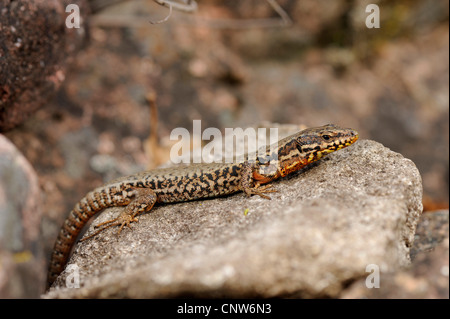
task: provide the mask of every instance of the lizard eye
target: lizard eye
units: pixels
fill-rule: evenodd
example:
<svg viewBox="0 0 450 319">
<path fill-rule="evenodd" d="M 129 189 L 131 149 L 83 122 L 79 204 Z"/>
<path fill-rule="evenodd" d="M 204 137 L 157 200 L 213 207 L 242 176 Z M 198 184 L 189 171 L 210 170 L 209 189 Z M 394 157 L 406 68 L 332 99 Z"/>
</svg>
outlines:
<svg viewBox="0 0 450 319">
<path fill-rule="evenodd" d="M 327 141 L 330 140 L 331 136 L 330 138 L 330 135 L 325 135 L 327 134 L 323 135 L 322 134 L 322 138 Z"/>
</svg>

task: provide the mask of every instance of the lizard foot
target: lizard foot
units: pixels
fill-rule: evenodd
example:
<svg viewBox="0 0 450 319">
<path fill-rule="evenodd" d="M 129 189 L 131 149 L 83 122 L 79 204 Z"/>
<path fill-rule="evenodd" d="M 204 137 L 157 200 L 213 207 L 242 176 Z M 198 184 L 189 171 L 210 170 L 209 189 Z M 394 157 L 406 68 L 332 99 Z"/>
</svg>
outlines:
<svg viewBox="0 0 450 319">
<path fill-rule="evenodd" d="M 249 188 L 249 189 L 245 191 L 248 196 L 255 195 L 257 195 L 263 198 L 271 200 L 270 199 L 272 198 L 263 194 L 266 193 L 273 193 L 278 191 L 274 189 L 270 189 L 272 188 L 272 185 L 267 185 L 260 187 L 259 188 L 258 184 L 253 188 Z"/>
<path fill-rule="evenodd" d="M 116 226 L 120 226 L 118 233 L 119 235 L 124 226 L 130 227 L 131 222 L 138 222 L 138 218 L 134 216 L 127 214 L 122 214 L 116 218 L 100 223 L 99 224 L 94 226 L 94 228 L 99 228 L 100 226 L 100 229 L 90 235 L 85 237 L 80 240 L 81 242 L 91 238 L 97 235 L 103 231 L 111 227 Z"/>
</svg>

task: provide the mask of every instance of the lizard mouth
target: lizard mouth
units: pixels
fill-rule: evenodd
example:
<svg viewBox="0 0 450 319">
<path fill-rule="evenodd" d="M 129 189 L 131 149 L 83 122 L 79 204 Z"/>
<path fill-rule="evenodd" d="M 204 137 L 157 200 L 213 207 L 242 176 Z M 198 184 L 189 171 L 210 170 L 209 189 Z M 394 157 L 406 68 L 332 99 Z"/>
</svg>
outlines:
<svg viewBox="0 0 450 319">
<path fill-rule="evenodd" d="M 358 132 L 354 131 L 353 131 L 349 134 L 350 136 L 338 144 L 333 146 L 326 150 L 331 150 L 327 153 L 331 152 L 336 151 L 351 145 L 357 141 L 359 137 L 359 136 Z"/>
<path fill-rule="evenodd" d="M 356 131 L 352 130 L 350 134 L 350 137 L 345 141 L 344 145 L 347 146 L 348 146 L 352 144 L 357 141 L 359 137 L 359 133 Z"/>
<path fill-rule="evenodd" d="M 357 141 L 359 137 L 359 133 L 357 131 L 349 129 L 350 133 L 349 133 L 347 138 L 346 138 L 342 141 L 335 147 L 333 147 L 333 151 L 341 149 L 345 147 L 349 146 Z"/>
<path fill-rule="evenodd" d="M 348 135 L 348 137 L 342 140 L 338 141 L 338 143 L 332 145 L 320 151 L 315 152 L 310 156 L 310 160 L 314 160 L 313 159 L 317 160 L 321 158 L 325 155 L 339 150 L 351 145 L 357 141 L 359 137 L 359 135 L 357 131 L 351 130 L 351 131 Z"/>
</svg>

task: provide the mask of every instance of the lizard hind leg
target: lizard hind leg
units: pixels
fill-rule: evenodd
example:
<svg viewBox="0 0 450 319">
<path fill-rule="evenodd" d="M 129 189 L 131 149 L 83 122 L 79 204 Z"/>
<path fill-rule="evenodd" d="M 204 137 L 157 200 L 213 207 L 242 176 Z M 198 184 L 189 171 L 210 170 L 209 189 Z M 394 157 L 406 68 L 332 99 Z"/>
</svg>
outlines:
<svg viewBox="0 0 450 319">
<path fill-rule="evenodd" d="M 150 211 L 156 202 L 157 200 L 157 196 L 155 192 L 151 189 L 147 188 L 137 188 L 133 191 L 135 192 L 133 200 L 125 207 L 121 214 L 117 217 L 98 224 L 93 227 L 100 228 L 92 234 L 81 239 L 80 241 L 84 241 L 93 237 L 97 235 L 107 229 L 114 226 L 120 226 L 118 233 L 119 234 L 125 226 L 130 227 L 131 222 L 138 222 L 137 214 L 138 215 L 146 211 Z"/>
<path fill-rule="evenodd" d="M 120 225 L 119 218 L 119 217 L 116 218 L 112 219 L 98 224 L 93 227 L 96 228 L 101 227 L 101 228 L 90 235 L 88 236 L 86 236 L 79 240 L 82 242 L 95 236 L 107 229 L 114 226 Z"/>
</svg>

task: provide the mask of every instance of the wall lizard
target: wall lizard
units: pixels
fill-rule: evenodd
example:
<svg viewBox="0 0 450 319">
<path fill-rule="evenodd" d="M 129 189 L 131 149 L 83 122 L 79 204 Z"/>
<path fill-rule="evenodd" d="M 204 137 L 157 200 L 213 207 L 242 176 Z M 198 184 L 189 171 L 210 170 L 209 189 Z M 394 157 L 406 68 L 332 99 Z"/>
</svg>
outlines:
<svg viewBox="0 0 450 319">
<path fill-rule="evenodd" d="M 124 226 L 136 221 L 139 214 L 150 211 L 156 203 L 171 203 L 210 198 L 227 195 L 242 191 L 248 196 L 255 195 L 270 199 L 265 193 L 275 192 L 270 185 L 260 186 L 299 170 L 329 153 L 339 150 L 352 144 L 358 139 L 358 133 L 351 129 L 344 129 L 332 124 L 306 129 L 280 140 L 276 145 L 268 146 L 264 148 L 263 156 L 258 157 L 254 154 L 245 154 L 243 162 L 233 163 L 222 163 L 198 164 L 151 170 L 120 178 L 95 189 L 89 193 L 77 203 L 65 221 L 59 233 L 51 256 L 48 273 L 47 288 L 51 286 L 59 274 L 63 271 L 78 236 L 85 225 L 96 213 L 108 207 L 119 206 L 126 206 L 120 216 L 95 226 L 101 228 L 91 235 L 83 238 L 85 240 L 94 236 L 106 229 L 113 226 L 119 226 L 119 234 Z"/>
</svg>

